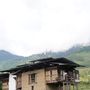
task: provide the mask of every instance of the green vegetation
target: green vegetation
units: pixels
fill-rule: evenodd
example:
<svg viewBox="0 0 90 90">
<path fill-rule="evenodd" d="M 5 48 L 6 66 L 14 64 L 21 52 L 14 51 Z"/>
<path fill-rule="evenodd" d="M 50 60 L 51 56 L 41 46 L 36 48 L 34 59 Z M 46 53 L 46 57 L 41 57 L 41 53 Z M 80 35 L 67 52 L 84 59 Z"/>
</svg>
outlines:
<svg viewBox="0 0 90 90">
<path fill-rule="evenodd" d="M 72 60 L 77 63 L 81 65 L 84 65 L 85 67 L 79 69 L 80 73 L 80 79 L 79 90 L 90 90 L 90 46 L 86 47 L 84 47 L 78 51 L 77 51 L 73 53 L 66 57 L 71 60 Z"/>
<path fill-rule="evenodd" d="M 72 60 L 77 63 L 83 65 L 87 67 L 90 67 L 90 52 L 84 51 L 82 52 L 77 52 L 73 53 L 68 56 L 69 59 Z"/>
<path fill-rule="evenodd" d="M 80 69 L 80 79 L 79 90 L 90 90 L 90 68 L 82 68 L 84 69 Z"/>
<path fill-rule="evenodd" d="M 90 90 L 90 83 L 80 82 L 79 86 L 79 90 Z"/>
</svg>

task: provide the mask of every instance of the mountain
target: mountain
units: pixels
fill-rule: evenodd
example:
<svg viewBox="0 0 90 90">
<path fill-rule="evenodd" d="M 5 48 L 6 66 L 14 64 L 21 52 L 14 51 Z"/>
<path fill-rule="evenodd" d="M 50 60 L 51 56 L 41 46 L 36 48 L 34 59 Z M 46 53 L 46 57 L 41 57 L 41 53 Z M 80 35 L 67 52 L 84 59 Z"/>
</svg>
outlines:
<svg viewBox="0 0 90 90">
<path fill-rule="evenodd" d="M 90 67 L 90 46 L 85 46 L 83 47 L 79 50 L 75 52 L 74 52 L 67 56 L 67 59 L 68 57 L 71 61 L 72 60 L 77 63 L 83 65 L 87 67 Z"/>
<path fill-rule="evenodd" d="M 79 46 L 75 46 L 71 48 L 70 49 L 63 52 L 50 52 L 52 51 L 48 52 L 47 52 L 39 54 L 32 55 L 28 57 L 27 56 L 27 60 L 24 60 L 27 62 L 31 60 L 34 60 L 43 58 L 52 57 L 56 58 L 65 57 L 79 64 L 83 65 L 87 67 L 90 67 L 90 46 L 85 46 L 77 45 Z"/>
<path fill-rule="evenodd" d="M 15 65 L 19 65 L 17 64 L 22 61 L 23 58 L 24 60 L 24 57 L 22 56 L 15 55 L 11 53 L 4 50 L 0 50 L 0 70 L 3 69 L 11 68 L 17 66 Z"/>
<path fill-rule="evenodd" d="M 57 52 L 53 52 L 51 51 L 38 54 L 34 54 L 26 58 L 29 60 L 34 60 L 43 58 L 52 57 L 54 58 L 65 57 L 69 56 L 71 54 L 79 51 L 82 50 L 83 47 L 79 45 L 77 46 L 75 46 L 65 51 L 61 52 L 62 51 Z"/>
<path fill-rule="evenodd" d="M 16 66 L 19 65 L 27 63 L 32 60 L 35 60 L 43 58 L 52 57 L 56 58 L 65 57 L 79 64 L 83 65 L 87 67 L 90 67 L 90 46 L 83 46 L 77 45 L 79 46 L 75 46 L 71 48 L 68 50 L 61 52 L 62 51 L 58 52 L 53 52 L 49 51 L 51 52 L 46 52 L 38 54 L 34 54 L 28 57 L 18 56 L 19 55 L 14 55 L 6 51 L 1 50 L 0 53 L 0 70 L 5 69 L 11 68 Z"/>
<path fill-rule="evenodd" d="M 0 61 L 3 60 L 9 60 L 22 59 L 24 57 L 22 56 L 15 55 L 11 53 L 4 50 L 0 50 Z"/>
</svg>

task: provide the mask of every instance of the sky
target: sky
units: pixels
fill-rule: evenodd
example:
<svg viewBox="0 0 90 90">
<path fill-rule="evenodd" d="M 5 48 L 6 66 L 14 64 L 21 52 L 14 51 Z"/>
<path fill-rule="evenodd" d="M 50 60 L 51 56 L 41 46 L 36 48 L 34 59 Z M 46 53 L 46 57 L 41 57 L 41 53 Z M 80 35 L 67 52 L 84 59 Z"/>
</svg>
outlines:
<svg viewBox="0 0 90 90">
<path fill-rule="evenodd" d="M 81 44 L 85 44 L 90 43 L 90 0 L 0 0 L 0 50 L 6 50 L 12 53 L 19 55 L 28 56 L 30 55 L 48 51 L 61 51 L 66 50 L 74 45 Z"/>
</svg>

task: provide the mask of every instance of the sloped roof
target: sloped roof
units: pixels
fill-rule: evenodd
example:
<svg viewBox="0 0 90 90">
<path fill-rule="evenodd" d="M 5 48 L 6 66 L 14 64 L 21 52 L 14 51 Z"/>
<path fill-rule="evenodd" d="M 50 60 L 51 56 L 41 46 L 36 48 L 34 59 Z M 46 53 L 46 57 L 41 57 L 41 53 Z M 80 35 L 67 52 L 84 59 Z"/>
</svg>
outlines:
<svg viewBox="0 0 90 90">
<path fill-rule="evenodd" d="M 0 80 L 7 79 L 8 79 L 9 75 L 9 73 L 1 73 L 0 76 Z"/>
<path fill-rule="evenodd" d="M 56 65 L 60 66 L 67 67 L 65 66 L 74 67 L 72 68 L 80 67 L 80 65 L 67 59 L 68 58 L 43 58 L 45 59 L 40 59 L 31 61 L 27 64 L 20 65 L 14 68 L 12 68 L 8 70 L 0 71 L 3 72 L 11 72 L 19 70 L 18 72 L 25 70 L 30 70 L 37 69 L 44 68 L 52 66 L 58 66 Z"/>
</svg>

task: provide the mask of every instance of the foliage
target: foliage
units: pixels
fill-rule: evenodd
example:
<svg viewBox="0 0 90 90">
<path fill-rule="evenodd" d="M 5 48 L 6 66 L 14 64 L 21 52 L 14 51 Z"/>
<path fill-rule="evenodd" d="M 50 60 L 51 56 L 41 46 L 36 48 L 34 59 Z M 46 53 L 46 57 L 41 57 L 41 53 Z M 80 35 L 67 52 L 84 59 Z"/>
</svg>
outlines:
<svg viewBox="0 0 90 90">
<path fill-rule="evenodd" d="M 79 90 L 90 90 L 90 68 L 81 68 L 80 70 L 79 68 L 80 74 L 80 79 Z"/>
<path fill-rule="evenodd" d="M 85 51 L 79 52 L 81 51 L 73 53 L 66 57 L 71 60 L 72 60 L 77 63 L 83 65 L 87 67 L 90 67 L 90 50 L 89 52 Z"/>
<path fill-rule="evenodd" d="M 90 90 L 90 83 L 82 82 L 80 82 L 79 86 L 79 90 Z"/>
</svg>

